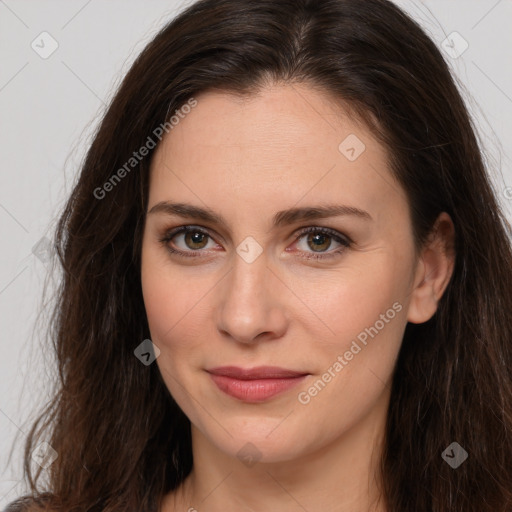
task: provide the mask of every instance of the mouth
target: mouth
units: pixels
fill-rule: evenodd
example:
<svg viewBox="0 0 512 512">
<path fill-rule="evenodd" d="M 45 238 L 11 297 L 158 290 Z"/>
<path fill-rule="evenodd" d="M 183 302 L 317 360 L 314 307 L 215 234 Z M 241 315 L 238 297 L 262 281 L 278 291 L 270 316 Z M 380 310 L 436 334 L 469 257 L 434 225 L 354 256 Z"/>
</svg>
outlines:
<svg viewBox="0 0 512 512">
<path fill-rule="evenodd" d="M 232 366 L 214 368 L 207 370 L 212 380 L 221 391 L 228 395 L 241 401 L 252 403 L 263 402 L 294 387 L 304 380 L 309 374 L 305 372 L 295 371 L 277 367 L 264 366 L 246 369 Z"/>
</svg>

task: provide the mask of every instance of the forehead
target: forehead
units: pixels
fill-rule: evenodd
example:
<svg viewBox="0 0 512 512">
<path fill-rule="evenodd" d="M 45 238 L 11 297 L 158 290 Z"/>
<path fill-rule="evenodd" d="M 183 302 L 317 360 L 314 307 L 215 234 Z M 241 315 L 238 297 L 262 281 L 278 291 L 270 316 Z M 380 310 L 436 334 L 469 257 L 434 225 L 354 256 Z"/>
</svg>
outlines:
<svg viewBox="0 0 512 512">
<path fill-rule="evenodd" d="M 389 207 L 398 194 L 405 201 L 403 192 L 390 173 L 386 150 L 377 141 L 365 125 L 358 121 L 329 96 L 307 86 L 295 84 L 268 87 L 251 96 L 240 96 L 218 91 L 210 91 L 196 96 L 197 105 L 176 124 L 163 139 L 156 151 L 151 167 L 150 203 L 166 200 L 171 193 L 174 200 L 198 199 L 205 203 L 222 198 L 220 206 L 236 208 L 241 215 L 246 207 L 267 204 L 295 205 L 298 201 L 340 203 L 374 210 L 387 194 L 390 204 L 381 204 L 381 208 Z"/>
<path fill-rule="evenodd" d="M 235 148 L 243 148 L 245 152 L 252 150 L 259 153 L 261 148 L 271 148 L 275 151 L 286 150 L 290 153 L 296 148 L 315 148 L 320 144 L 321 148 L 337 155 L 339 143 L 349 134 L 356 134 L 368 144 L 378 146 L 366 126 L 341 103 L 324 93 L 302 84 L 286 85 L 282 84 L 267 87 L 251 95 L 240 95 L 219 91 L 211 91 L 205 92 L 196 97 L 197 105 L 188 115 L 183 116 L 178 125 L 173 128 L 167 146 L 172 148 L 184 142 L 198 147 L 211 146 L 218 148 L 230 148 L 225 152 L 233 154 Z"/>
</svg>

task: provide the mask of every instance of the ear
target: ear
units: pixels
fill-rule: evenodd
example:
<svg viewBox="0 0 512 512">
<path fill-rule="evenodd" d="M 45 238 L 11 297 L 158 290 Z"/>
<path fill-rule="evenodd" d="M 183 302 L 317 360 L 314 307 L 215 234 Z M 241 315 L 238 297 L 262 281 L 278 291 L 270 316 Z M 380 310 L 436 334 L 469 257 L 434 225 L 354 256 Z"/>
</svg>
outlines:
<svg viewBox="0 0 512 512">
<path fill-rule="evenodd" d="M 455 261 L 455 251 L 454 247 L 455 231 L 452 219 L 446 212 L 442 212 L 437 219 L 418 260 L 411 299 L 409 304 L 407 320 L 412 323 L 423 323 L 429 320 L 436 312 L 438 303 L 448 284 L 452 275 Z"/>
</svg>

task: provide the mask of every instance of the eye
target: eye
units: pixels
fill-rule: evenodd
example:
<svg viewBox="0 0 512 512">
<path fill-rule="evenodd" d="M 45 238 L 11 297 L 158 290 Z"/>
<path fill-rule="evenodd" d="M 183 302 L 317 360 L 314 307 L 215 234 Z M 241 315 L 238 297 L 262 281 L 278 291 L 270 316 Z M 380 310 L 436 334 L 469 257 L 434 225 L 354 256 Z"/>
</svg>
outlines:
<svg viewBox="0 0 512 512">
<path fill-rule="evenodd" d="M 201 249 L 212 248 L 207 246 L 208 239 L 212 237 L 207 232 L 200 228 L 195 226 L 183 226 L 171 230 L 164 235 L 159 241 L 166 246 L 166 247 L 171 253 L 181 255 L 188 257 L 193 257 L 200 256 Z M 176 242 L 172 242 L 176 245 L 178 245 L 178 249 L 173 248 L 169 243 L 175 239 L 182 237 L 182 243 L 181 248 Z"/>
<path fill-rule="evenodd" d="M 305 244 L 302 244 L 301 252 L 304 252 L 303 258 L 310 259 L 317 259 L 317 260 L 330 258 L 338 256 L 348 248 L 352 246 L 352 240 L 345 235 L 329 228 L 317 227 L 308 227 L 300 231 L 297 242 L 304 238 Z M 333 240 L 341 246 L 331 251 L 326 251 L 332 246 Z M 309 248 L 313 252 L 308 252 Z"/>
<path fill-rule="evenodd" d="M 317 227 L 311 227 L 303 228 L 299 233 L 295 243 L 296 244 L 305 238 L 305 242 L 298 252 L 303 253 L 300 257 L 307 259 L 314 259 L 318 260 L 330 258 L 338 256 L 348 248 L 352 246 L 352 241 L 349 237 L 329 228 Z M 159 240 L 166 248 L 170 253 L 186 257 L 200 257 L 203 249 L 212 249 L 213 247 L 208 247 L 209 240 L 215 245 L 211 236 L 208 232 L 201 228 L 196 226 L 187 225 L 175 228 L 167 232 Z M 340 245 L 337 249 L 331 251 L 327 251 L 334 242 Z M 181 247 L 179 242 L 181 238 Z M 172 246 L 169 242 L 173 242 Z"/>
</svg>

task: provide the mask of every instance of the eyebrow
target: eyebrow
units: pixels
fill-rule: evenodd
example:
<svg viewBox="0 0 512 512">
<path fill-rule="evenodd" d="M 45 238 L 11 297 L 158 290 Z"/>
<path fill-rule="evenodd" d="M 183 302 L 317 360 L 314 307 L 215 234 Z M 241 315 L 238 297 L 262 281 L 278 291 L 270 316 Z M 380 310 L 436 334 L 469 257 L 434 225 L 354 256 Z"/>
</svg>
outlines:
<svg viewBox="0 0 512 512">
<path fill-rule="evenodd" d="M 352 216 L 366 220 L 373 220 L 370 214 L 366 211 L 355 207 L 343 205 L 331 205 L 323 205 L 295 208 L 279 211 L 273 216 L 272 223 L 274 228 L 292 224 L 298 222 L 340 216 Z M 192 219 L 196 219 L 220 225 L 227 228 L 228 223 L 223 217 L 212 210 L 208 208 L 204 208 L 184 203 L 177 203 L 166 201 L 162 201 L 153 206 L 149 211 L 148 214 L 160 213 Z"/>
</svg>

